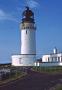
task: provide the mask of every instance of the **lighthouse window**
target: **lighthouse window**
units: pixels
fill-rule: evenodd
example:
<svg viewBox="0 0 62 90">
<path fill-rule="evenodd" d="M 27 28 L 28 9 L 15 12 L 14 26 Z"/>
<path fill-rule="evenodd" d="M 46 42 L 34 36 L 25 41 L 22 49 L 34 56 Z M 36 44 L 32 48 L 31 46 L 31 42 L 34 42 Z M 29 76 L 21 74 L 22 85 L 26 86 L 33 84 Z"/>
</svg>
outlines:
<svg viewBox="0 0 62 90">
<path fill-rule="evenodd" d="M 26 27 L 26 29 L 29 29 L 29 27 Z"/>
<path fill-rule="evenodd" d="M 27 35 L 27 31 L 26 29 L 26 33 Z"/>
<path fill-rule="evenodd" d="M 29 27 L 26 28 L 29 29 Z"/>
<path fill-rule="evenodd" d="M 25 27 L 24 28 L 25 30 Z"/>
</svg>

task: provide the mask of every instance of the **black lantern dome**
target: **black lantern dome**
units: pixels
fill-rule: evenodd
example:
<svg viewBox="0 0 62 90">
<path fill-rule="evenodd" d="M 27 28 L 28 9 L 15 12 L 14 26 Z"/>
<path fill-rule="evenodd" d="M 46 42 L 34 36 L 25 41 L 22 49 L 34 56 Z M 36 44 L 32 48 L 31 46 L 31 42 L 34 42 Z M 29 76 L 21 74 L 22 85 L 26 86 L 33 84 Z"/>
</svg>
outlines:
<svg viewBox="0 0 62 90">
<path fill-rule="evenodd" d="M 23 12 L 22 17 L 23 15 L 22 19 L 22 23 L 25 22 L 35 23 L 34 22 L 34 13 L 32 12 L 33 11 L 28 8 L 30 7 L 26 7 L 26 10 Z"/>
</svg>

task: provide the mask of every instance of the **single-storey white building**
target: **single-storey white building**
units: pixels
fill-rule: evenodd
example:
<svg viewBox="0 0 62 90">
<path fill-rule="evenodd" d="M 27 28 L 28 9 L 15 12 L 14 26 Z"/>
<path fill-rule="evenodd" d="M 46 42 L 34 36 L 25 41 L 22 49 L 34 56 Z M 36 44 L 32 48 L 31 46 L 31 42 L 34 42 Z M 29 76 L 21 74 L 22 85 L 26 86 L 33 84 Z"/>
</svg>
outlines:
<svg viewBox="0 0 62 90">
<path fill-rule="evenodd" d="M 45 55 L 42 56 L 42 61 L 39 61 L 35 62 L 35 66 L 62 66 L 62 53 L 58 53 L 57 49 L 55 47 L 53 50 L 53 53 Z"/>
</svg>

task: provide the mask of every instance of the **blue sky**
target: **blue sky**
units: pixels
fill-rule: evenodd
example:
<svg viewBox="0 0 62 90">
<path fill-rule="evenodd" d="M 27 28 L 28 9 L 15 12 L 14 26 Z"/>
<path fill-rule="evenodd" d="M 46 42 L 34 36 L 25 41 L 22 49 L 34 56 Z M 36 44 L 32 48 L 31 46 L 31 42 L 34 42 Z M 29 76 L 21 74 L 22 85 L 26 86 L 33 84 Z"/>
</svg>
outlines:
<svg viewBox="0 0 62 90">
<path fill-rule="evenodd" d="M 36 42 L 37 52 L 37 58 L 41 57 L 44 54 L 50 53 L 54 47 L 57 47 L 59 51 L 62 51 L 62 0 L 0 0 L 0 63 L 12 62 L 11 61 L 11 56 L 12 54 L 16 54 L 20 53 L 20 45 L 21 47 L 20 40 L 20 30 L 19 26 L 22 18 L 22 13 L 26 5 L 29 5 L 31 9 L 32 9 L 35 14 L 36 28 L 37 26 L 36 35 L 36 40 L 37 44 Z"/>
</svg>

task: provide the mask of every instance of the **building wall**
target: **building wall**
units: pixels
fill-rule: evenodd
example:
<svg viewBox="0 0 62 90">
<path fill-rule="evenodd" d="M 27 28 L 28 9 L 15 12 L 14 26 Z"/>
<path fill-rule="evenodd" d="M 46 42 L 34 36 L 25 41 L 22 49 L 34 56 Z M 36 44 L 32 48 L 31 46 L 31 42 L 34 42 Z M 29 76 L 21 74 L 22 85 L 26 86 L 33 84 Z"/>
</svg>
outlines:
<svg viewBox="0 0 62 90">
<path fill-rule="evenodd" d="M 16 55 L 12 56 L 12 65 L 15 66 L 34 66 L 34 64 L 36 60 L 36 55 Z"/>
<path fill-rule="evenodd" d="M 21 34 L 21 54 L 36 54 L 36 30 L 34 28 L 34 24 L 32 23 L 24 23 L 24 28 L 25 26 L 24 30 L 22 27 Z"/>
<path fill-rule="evenodd" d="M 45 55 L 43 55 L 42 60 L 42 62 L 62 62 L 62 53 L 59 53 L 57 54 Z"/>
<path fill-rule="evenodd" d="M 43 55 L 42 58 L 42 62 L 48 62 L 48 58 L 50 58 L 50 55 Z"/>
</svg>

